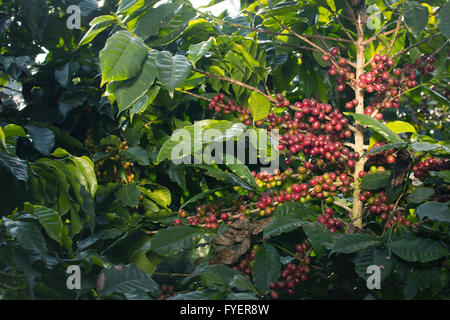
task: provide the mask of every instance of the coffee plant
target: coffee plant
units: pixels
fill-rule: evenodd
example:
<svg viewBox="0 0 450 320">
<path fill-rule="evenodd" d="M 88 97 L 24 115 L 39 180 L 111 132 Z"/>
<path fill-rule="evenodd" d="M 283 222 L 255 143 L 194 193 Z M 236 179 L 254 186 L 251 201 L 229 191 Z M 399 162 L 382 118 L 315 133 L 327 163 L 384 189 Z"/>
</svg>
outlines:
<svg viewBox="0 0 450 320">
<path fill-rule="evenodd" d="M 203 8 L 187 0 L 106 0 L 99 6 L 95 0 L 0 0 L 0 179 L 0 299 L 140 299 L 168 300 L 222 299 L 449 299 L 450 219 L 449 67 L 450 3 L 438 0 L 420 2 L 399 0 L 242 1 L 239 15 L 209 13 L 216 0 Z M 74 289 L 67 285 L 70 266 L 79 266 L 82 286 Z M 80 28 L 70 28 L 70 4 L 80 8 Z M 225 153 L 232 145 L 234 154 Z"/>
</svg>

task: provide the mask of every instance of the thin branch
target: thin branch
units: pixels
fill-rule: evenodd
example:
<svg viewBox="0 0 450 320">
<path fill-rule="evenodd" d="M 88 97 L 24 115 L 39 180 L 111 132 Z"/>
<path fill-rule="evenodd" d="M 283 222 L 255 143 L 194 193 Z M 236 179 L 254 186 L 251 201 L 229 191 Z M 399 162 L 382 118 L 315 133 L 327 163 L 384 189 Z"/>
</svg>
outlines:
<svg viewBox="0 0 450 320">
<path fill-rule="evenodd" d="M 294 44 L 285 43 L 281 42 L 276 42 L 273 44 L 277 45 L 289 47 L 291 47 L 304 50 L 308 50 L 317 52 L 321 52 L 320 50 L 310 47 L 303 46 L 299 46 Z"/>
<path fill-rule="evenodd" d="M 343 204 L 338 202 L 339 201 L 333 201 L 333 204 L 344 209 L 348 212 L 351 213 L 352 211 L 352 209 L 347 206 Z"/>
<path fill-rule="evenodd" d="M 291 34 L 295 36 L 303 41 L 307 43 L 318 50 L 325 55 L 329 55 L 329 53 L 327 52 L 322 48 L 303 36 L 303 35 L 297 33 L 291 29 L 285 26 L 275 17 L 269 12 L 269 14 L 279 25 L 283 30 L 287 31 Z M 330 56 L 331 60 L 330 60 L 338 69 L 339 67 L 339 66 L 335 60 L 331 57 Z"/>
<path fill-rule="evenodd" d="M 435 57 L 444 47 L 450 43 L 450 40 L 446 40 L 442 46 L 440 47 L 434 52 L 432 54 L 430 57 L 430 59 Z"/>
<path fill-rule="evenodd" d="M 208 77 L 209 77 L 229 82 L 232 84 L 234 84 L 250 90 L 256 92 L 257 92 L 263 95 L 270 101 L 273 103 L 277 103 L 276 99 L 267 94 L 255 87 L 253 87 L 247 84 L 237 80 L 217 75 L 204 71 L 203 71 L 193 68 L 192 70 L 198 73 L 200 73 Z"/>
<path fill-rule="evenodd" d="M 202 275 L 199 273 L 195 274 L 179 273 L 168 273 L 154 272 L 155 275 L 164 276 L 182 277 L 196 277 Z"/>
<path fill-rule="evenodd" d="M 398 52 L 391 57 L 392 58 L 394 58 L 408 51 L 412 48 L 416 47 L 434 38 L 441 35 L 441 32 L 439 32 L 426 38 L 412 45 L 411 45 L 404 49 Z"/>
<path fill-rule="evenodd" d="M 340 20 L 337 14 L 328 6 L 326 6 L 326 8 L 334 17 L 346 34 L 347 36 L 353 44 L 356 44 L 356 42 L 354 38 L 351 35 L 348 30 L 343 24 Z"/>
<path fill-rule="evenodd" d="M 6 86 L 2 85 L 0 85 L 0 88 L 4 88 L 8 90 L 9 90 L 22 94 L 22 91 Z"/>
<path fill-rule="evenodd" d="M 351 6 L 350 5 L 347 0 L 345 0 L 345 4 L 347 8 L 347 10 L 349 13 L 352 19 L 356 26 L 357 23 L 357 20 L 353 10 Z"/>
<path fill-rule="evenodd" d="M 401 24 L 402 14 L 400 14 L 397 21 L 397 25 L 396 26 L 394 35 L 391 41 L 390 47 L 389 48 L 387 52 L 388 57 L 393 48 L 395 42 L 397 38 L 398 32 L 400 28 Z"/>
</svg>

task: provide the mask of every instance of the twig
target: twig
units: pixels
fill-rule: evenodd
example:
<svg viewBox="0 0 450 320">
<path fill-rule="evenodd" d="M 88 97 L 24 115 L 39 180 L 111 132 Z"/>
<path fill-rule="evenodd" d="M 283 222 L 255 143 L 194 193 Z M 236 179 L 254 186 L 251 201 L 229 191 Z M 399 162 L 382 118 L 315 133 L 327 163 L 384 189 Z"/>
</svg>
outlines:
<svg viewBox="0 0 450 320">
<path fill-rule="evenodd" d="M 397 21 L 397 25 L 396 26 L 394 35 L 391 41 L 390 47 L 389 48 L 387 52 L 388 57 L 389 55 L 392 50 L 398 34 L 398 32 L 400 28 L 401 24 L 402 14 L 401 15 L 400 13 Z"/>
<path fill-rule="evenodd" d="M 414 44 L 413 44 L 402 50 L 393 55 L 391 58 L 394 58 L 404 53 L 405 52 L 409 51 L 410 49 L 420 45 L 436 37 L 441 35 L 441 32 L 439 32 L 426 38 Z"/>
<path fill-rule="evenodd" d="M 340 203 L 337 201 L 333 201 L 333 204 L 344 209 L 348 212 L 351 213 L 352 211 L 352 209 L 345 205 Z"/>
<path fill-rule="evenodd" d="M 450 43 L 450 40 L 446 40 L 442 46 L 440 47 L 434 52 L 432 54 L 430 57 L 430 59 L 436 56 L 444 47 Z"/>
<path fill-rule="evenodd" d="M 8 90 L 9 90 L 22 94 L 22 91 L 6 86 L 2 85 L 0 85 L 0 88 L 4 88 Z"/>
<path fill-rule="evenodd" d="M 182 277 L 194 277 L 201 276 L 201 274 L 200 273 L 196 274 L 177 273 L 166 273 L 154 272 L 153 274 L 161 276 L 165 276 Z"/>
<path fill-rule="evenodd" d="M 346 34 L 347 36 L 353 44 L 356 44 L 356 42 L 354 38 L 351 35 L 348 30 L 343 24 L 340 20 L 337 14 L 327 5 L 326 8 L 334 17 Z"/>
<path fill-rule="evenodd" d="M 237 80 L 230 78 L 213 74 L 205 71 L 200 70 L 193 68 L 192 70 L 198 73 L 200 73 L 208 77 L 209 77 L 229 82 L 236 85 L 243 87 L 252 91 L 257 92 L 263 95 L 270 101 L 273 103 L 277 103 L 276 99 L 267 94 L 255 87 L 253 87 L 247 84 Z"/>
</svg>

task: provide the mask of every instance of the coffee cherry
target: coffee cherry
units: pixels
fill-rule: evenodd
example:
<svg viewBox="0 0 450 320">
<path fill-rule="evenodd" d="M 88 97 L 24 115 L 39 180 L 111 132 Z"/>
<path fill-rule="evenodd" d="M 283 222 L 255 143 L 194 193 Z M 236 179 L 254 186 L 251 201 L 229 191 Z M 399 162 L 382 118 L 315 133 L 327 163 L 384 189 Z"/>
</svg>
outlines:
<svg viewBox="0 0 450 320">
<path fill-rule="evenodd" d="M 275 300 L 279 299 L 279 293 L 275 291 L 272 291 L 270 294 L 270 298 L 273 300 Z"/>
<path fill-rule="evenodd" d="M 339 54 L 339 49 L 335 47 L 334 47 L 330 49 L 330 54 L 335 57 L 336 56 Z"/>
</svg>

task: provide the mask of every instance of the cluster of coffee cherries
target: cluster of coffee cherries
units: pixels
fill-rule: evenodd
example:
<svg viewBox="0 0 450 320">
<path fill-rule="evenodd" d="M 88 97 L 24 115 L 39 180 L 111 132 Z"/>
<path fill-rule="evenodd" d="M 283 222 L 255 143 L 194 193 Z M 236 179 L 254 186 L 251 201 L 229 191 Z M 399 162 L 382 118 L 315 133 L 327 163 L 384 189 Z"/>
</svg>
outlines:
<svg viewBox="0 0 450 320">
<path fill-rule="evenodd" d="M 331 63 L 328 72 L 329 77 L 338 76 L 335 80 L 337 85 L 337 91 L 342 92 L 345 90 L 347 82 L 352 80 L 355 78 L 355 74 L 352 72 L 347 60 L 341 56 L 337 63 L 338 67 Z M 322 59 L 325 61 L 330 61 L 331 57 L 338 58 L 340 52 L 338 48 L 334 47 L 330 50 L 330 55 L 322 55 Z"/>
<path fill-rule="evenodd" d="M 218 209 L 208 204 L 199 205 L 196 209 L 197 213 L 193 216 L 189 216 L 188 212 L 184 209 L 180 209 L 178 213 L 180 217 L 185 218 L 188 224 L 193 225 L 199 225 L 203 224 L 205 228 L 215 230 L 219 228 L 219 223 L 224 223 L 231 224 L 232 213 L 228 212 L 218 212 Z M 179 217 L 173 221 L 173 225 L 181 225 L 182 221 Z"/>
<path fill-rule="evenodd" d="M 385 150 L 375 154 L 370 154 L 365 156 L 369 159 L 370 163 L 376 163 L 381 164 L 386 162 L 389 164 L 393 164 L 396 160 L 395 154 L 395 149 L 391 149 L 389 150 Z M 370 151 L 374 149 L 382 146 L 386 144 L 385 142 L 377 142 L 368 150 Z M 361 173 L 364 174 L 366 173 Z"/>
<path fill-rule="evenodd" d="M 238 271 L 242 273 L 243 275 L 247 276 L 251 276 L 253 264 L 254 260 L 259 249 L 259 245 L 255 244 L 247 254 L 243 255 L 240 259 L 236 264 L 236 265 L 232 266 L 233 269 Z"/>
<path fill-rule="evenodd" d="M 403 210 L 396 210 L 390 217 L 383 213 L 380 217 L 383 221 L 387 220 L 385 226 L 386 229 L 389 229 L 394 228 L 394 230 L 397 230 L 400 226 L 409 227 L 412 225 L 411 221 L 407 219 L 405 215 Z"/>
<path fill-rule="evenodd" d="M 268 285 L 271 290 L 270 295 L 269 293 L 270 298 L 275 300 L 280 298 L 280 292 L 286 292 L 290 296 L 295 295 L 295 288 L 308 279 L 308 275 L 311 271 L 309 264 L 311 263 L 311 259 L 309 256 L 309 251 L 310 245 L 308 241 L 304 241 L 303 243 L 296 244 L 295 248 L 296 250 L 296 257 L 300 260 L 298 264 L 291 262 L 287 263 L 281 273 L 281 277 L 280 281 L 276 282 L 272 282 Z"/>
<path fill-rule="evenodd" d="M 161 295 L 158 298 L 158 300 L 167 300 L 168 298 L 176 296 L 176 295 L 174 292 L 174 287 L 170 285 L 164 284 L 160 286 L 161 291 Z"/>
<path fill-rule="evenodd" d="M 390 229 L 391 227 L 395 227 L 395 231 L 400 225 L 407 227 L 411 227 L 411 221 L 407 220 L 404 214 L 404 210 L 397 210 L 392 213 L 395 207 L 394 203 L 388 204 L 386 203 L 387 199 L 386 194 L 384 191 L 375 192 L 371 191 L 363 191 L 360 195 L 360 201 L 366 204 L 366 208 L 372 213 L 378 216 L 380 220 L 385 222 L 385 228 Z"/>
<path fill-rule="evenodd" d="M 383 220 L 386 220 L 388 213 L 394 208 L 394 204 L 386 204 L 387 199 L 386 194 L 384 191 L 375 192 L 366 190 L 361 193 L 359 198 L 361 202 L 366 203 L 367 207 L 370 212 L 379 215 L 383 215 L 379 217 Z"/>
<path fill-rule="evenodd" d="M 323 214 L 318 216 L 317 219 L 318 222 L 324 225 L 325 229 L 326 229 L 333 233 L 337 232 L 338 230 L 342 230 L 344 226 L 344 224 L 342 220 L 338 218 L 333 217 L 335 213 L 333 209 L 331 208 L 326 208 Z"/>
<path fill-rule="evenodd" d="M 282 172 L 278 169 L 274 170 L 273 174 L 269 173 L 265 171 L 256 172 L 254 171 L 251 172 L 253 175 L 258 186 L 261 190 L 266 190 L 274 188 L 281 185 L 286 179 L 287 176 L 291 175 L 293 171 L 292 168 L 288 168 L 285 172 Z"/>
<path fill-rule="evenodd" d="M 252 122 L 251 123 L 250 116 L 250 109 L 245 109 L 240 105 L 236 105 L 234 99 L 228 99 L 226 102 L 226 96 L 223 92 L 219 94 L 214 96 L 209 104 L 209 109 L 218 112 L 223 112 L 224 114 L 228 114 L 232 112 L 236 112 L 240 114 L 239 119 L 242 122 L 246 125 L 250 126 Z"/>
<path fill-rule="evenodd" d="M 446 158 L 442 158 L 442 159 L 434 157 L 429 157 L 419 163 L 413 167 L 413 172 L 415 177 L 421 181 L 425 181 L 430 175 L 429 171 L 435 171 L 450 170 L 450 159 Z M 450 200 L 450 188 L 448 184 L 438 184 L 434 186 L 434 194 L 432 198 L 433 201 L 446 202 Z"/>
<path fill-rule="evenodd" d="M 450 159 L 446 158 L 441 158 L 443 159 L 429 157 L 419 163 L 413 167 L 413 170 L 414 176 L 420 180 L 423 180 L 429 177 L 429 171 L 436 171 L 449 170 L 450 168 Z"/>
<path fill-rule="evenodd" d="M 258 197 L 254 192 L 250 191 L 247 194 L 241 195 L 236 199 L 231 199 L 231 208 L 226 208 L 222 200 L 212 204 L 208 203 L 204 203 L 196 206 L 195 214 L 189 214 L 187 210 L 181 208 L 178 213 L 179 217 L 173 220 L 174 225 L 182 225 L 184 219 L 188 224 L 201 226 L 209 229 L 216 230 L 219 228 L 220 224 L 224 223 L 229 225 L 238 219 L 244 219 L 250 212 L 247 203 L 257 201 Z M 235 191 L 239 190 L 238 186 Z"/>
<path fill-rule="evenodd" d="M 411 88 L 417 87 L 418 83 L 416 79 L 419 73 L 426 75 L 430 72 L 434 71 L 434 65 L 435 59 L 426 54 L 415 60 L 414 64 L 406 64 L 401 68 L 395 68 L 392 72 L 392 76 L 388 72 L 391 65 L 389 64 L 385 67 L 385 71 L 379 74 L 375 81 L 374 90 L 377 92 L 365 110 L 366 114 L 371 114 L 376 110 L 389 109 L 393 108 L 397 109 L 399 106 L 399 96 Z M 383 118 L 377 114 L 375 116 L 379 121 Z M 371 63 L 372 68 L 380 63 Z M 389 58 L 387 61 L 391 61 Z"/>
</svg>

